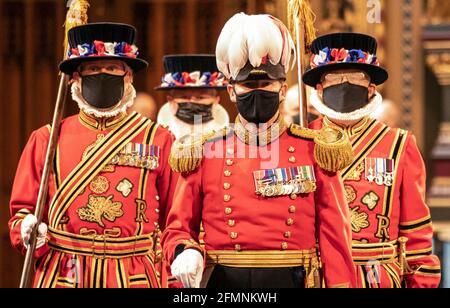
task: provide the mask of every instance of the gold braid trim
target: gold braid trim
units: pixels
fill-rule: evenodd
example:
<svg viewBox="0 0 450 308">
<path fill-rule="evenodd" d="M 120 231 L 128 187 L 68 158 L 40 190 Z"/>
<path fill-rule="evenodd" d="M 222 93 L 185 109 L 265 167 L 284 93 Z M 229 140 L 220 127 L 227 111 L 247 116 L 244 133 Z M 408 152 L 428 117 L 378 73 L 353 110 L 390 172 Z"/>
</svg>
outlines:
<svg viewBox="0 0 450 308">
<path fill-rule="evenodd" d="M 206 142 L 217 138 L 226 136 L 230 130 L 225 128 L 217 132 L 214 131 L 210 133 L 202 135 L 194 134 L 184 136 L 178 140 L 173 144 L 169 158 L 169 164 L 174 172 L 185 174 L 195 171 L 199 167 L 203 160 L 204 154 L 204 145 Z"/>
<path fill-rule="evenodd" d="M 293 124 L 290 128 L 291 134 L 297 137 L 307 139 L 314 140 L 315 144 L 314 155 L 318 165 L 323 169 L 330 172 L 337 172 L 342 170 L 348 166 L 353 162 L 354 158 L 352 147 L 348 137 L 342 129 L 327 127 L 320 130 L 314 130 L 303 128 L 298 125 Z"/>
</svg>

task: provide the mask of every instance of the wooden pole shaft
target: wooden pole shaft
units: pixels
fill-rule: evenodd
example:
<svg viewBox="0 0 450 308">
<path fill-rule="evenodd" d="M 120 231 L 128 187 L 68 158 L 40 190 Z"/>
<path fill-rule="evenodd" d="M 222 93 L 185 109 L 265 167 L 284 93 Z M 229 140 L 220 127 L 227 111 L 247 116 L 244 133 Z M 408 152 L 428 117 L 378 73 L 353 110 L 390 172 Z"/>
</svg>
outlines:
<svg viewBox="0 0 450 308">
<path fill-rule="evenodd" d="M 297 57 L 298 79 L 298 93 L 300 112 L 300 126 L 304 128 L 308 128 L 307 109 L 307 104 L 306 89 L 302 79 L 303 74 L 304 70 L 304 59 L 303 57 L 306 53 L 306 48 L 302 48 L 302 42 L 304 42 L 304 34 L 301 30 L 299 17 L 296 17 L 294 22 L 295 22 L 296 31 L 295 31 L 297 47 Z"/>
<path fill-rule="evenodd" d="M 36 249 L 38 227 L 42 221 L 44 211 L 47 200 L 50 175 L 60 133 L 60 129 L 67 92 L 67 88 L 69 79 L 69 76 L 65 74 L 61 74 L 57 99 L 54 112 L 50 138 L 47 150 L 45 163 L 42 175 L 38 197 L 34 216 L 35 215 L 38 222 L 32 232 L 24 263 L 20 284 L 20 288 L 29 288 L 31 279 L 34 275 L 32 273 L 34 253 Z"/>
</svg>

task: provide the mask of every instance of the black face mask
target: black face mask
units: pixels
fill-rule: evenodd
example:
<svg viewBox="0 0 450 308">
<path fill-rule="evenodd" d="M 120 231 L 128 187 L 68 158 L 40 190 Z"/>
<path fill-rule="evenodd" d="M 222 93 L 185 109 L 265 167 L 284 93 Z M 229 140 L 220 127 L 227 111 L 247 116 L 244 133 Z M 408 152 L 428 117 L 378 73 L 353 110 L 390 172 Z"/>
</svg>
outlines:
<svg viewBox="0 0 450 308">
<path fill-rule="evenodd" d="M 243 117 L 246 120 L 251 123 L 258 124 L 262 124 L 266 123 L 275 116 L 279 109 L 280 101 L 279 92 L 273 92 L 262 90 L 255 90 L 248 93 L 236 96 L 237 98 L 237 107 L 239 112 Z"/>
<path fill-rule="evenodd" d="M 213 104 L 209 105 L 198 104 L 194 103 L 186 102 L 188 103 L 178 103 L 178 110 L 175 116 L 182 121 L 189 124 L 204 123 L 210 122 L 213 118 L 212 111 Z"/>
<path fill-rule="evenodd" d="M 101 109 L 108 109 L 118 104 L 122 99 L 124 95 L 124 87 L 125 89 L 124 77 L 127 75 L 119 76 L 103 73 L 101 74 L 92 75 L 86 76 L 82 76 L 82 95 L 86 102 L 92 106 Z"/>
<path fill-rule="evenodd" d="M 325 105 L 337 112 L 344 113 L 350 113 L 363 107 L 369 103 L 368 92 L 369 91 L 367 87 L 351 84 L 347 82 L 342 84 L 341 84 L 324 89 L 323 96 L 323 101 Z"/>
</svg>

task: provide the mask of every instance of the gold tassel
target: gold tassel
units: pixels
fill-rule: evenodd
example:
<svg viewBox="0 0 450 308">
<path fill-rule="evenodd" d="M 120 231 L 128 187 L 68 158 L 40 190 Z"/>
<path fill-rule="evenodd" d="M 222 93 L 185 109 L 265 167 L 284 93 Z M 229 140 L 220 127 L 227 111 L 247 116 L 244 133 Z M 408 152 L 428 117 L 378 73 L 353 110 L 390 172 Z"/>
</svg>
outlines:
<svg viewBox="0 0 450 308">
<path fill-rule="evenodd" d="M 309 0 L 288 0 L 288 20 L 289 28 L 291 33 L 296 33 L 296 27 L 295 23 L 297 19 L 300 23 L 300 28 L 304 35 L 304 42 L 299 42 L 305 44 L 307 50 L 309 48 L 316 37 L 316 30 L 314 24 L 316 17 L 311 7 Z M 296 43 L 296 37 L 294 34 L 294 40 Z"/>
<path fill-rule="evenodd" d="M 69 8 L 66 18 L 65 25 L 64 55 L 64 59 L 67 58 L 68 50 L 69 49 L 68 34 L 69 30 L 77 26 L 87 24 L 88 20 L 88 16 L 87 12 L 90 5 L 89 4 L 88 0 L 71 0 L 68 2 Z"/>
<path fill-rule="evenodd" d="M 323 128 L 320 130 L 314 130 L 300 127 L 299 125 L 292 125 L 290 128 L 291 134 L 298 137 L 306 139 L 314 140 L 315 144 L 314 154 L 317 164 L 324 170 L 334 173 L 342 170 L 347 167 L 353 162 L 354 158 L 352 147 L 347 135 L 341 130 L 337 128 Z"/>
<path fill-rule="evenodd" d="M 347 135 L 342 130 L 334 128 L 322 128 L 314 139 L 316 144 L 314 152 L 315 159 L 320 167 L 325 170 L 331 172 L 337 172 L 342 170 L 347 167 L 353 162 L 354 158 L 352 147 Z"/>
<path fill-rule="evenodd" d="M 186 174 L 195 171 L 200 165 L 203 159 L 204 155 L 204 144 L 215 136 L 217 137 L 225 135 L 228 131 L 226 128 L 218 133 L 214 131 L 208 134 L 202 135 L 194 134 L 185 136 L 176 141 L 173 145 L 171 151 L 169 158 L 169 164 L 174 172 Z"/>
</svg>

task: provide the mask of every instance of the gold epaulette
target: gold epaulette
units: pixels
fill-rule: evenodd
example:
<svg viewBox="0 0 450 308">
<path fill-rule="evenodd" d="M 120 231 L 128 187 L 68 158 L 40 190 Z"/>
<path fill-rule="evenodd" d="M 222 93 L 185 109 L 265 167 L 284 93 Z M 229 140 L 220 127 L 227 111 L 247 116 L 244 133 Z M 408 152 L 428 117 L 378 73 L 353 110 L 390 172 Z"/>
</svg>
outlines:
<svg viewBox="0 0 450 308">
<path fill-rule="evenodd" d="M 200 165 L 204 156 L 204 146 L 206 142 L 212 142 L 225 137 L 230 133 L 231 129 L 225 128 L 218 131 L 214 131 L 210 133 L 202 135 L 200 134 L 195 134 L 187 135 L 179 139 L 173 144 L 169 160 L 169 164 L 173 171 L 184 174 L 194 172 Z"/>
<path fill-rule="evenodd" d="M 352 147 L 348 137 L 343 131 L 337 128 L 323 128 L 320 130 L 307 129 L 293 123 L 290 128 L 291 135 L 301 138 L 306 139 L 314 140 L 315 144 L 314 155 L 315 159 L 320 167 L 325 170 L 331 172 L 337 172 L 342 170 L 347 167 L 353 162 L 354 158 Z"/>
</svg>

